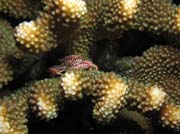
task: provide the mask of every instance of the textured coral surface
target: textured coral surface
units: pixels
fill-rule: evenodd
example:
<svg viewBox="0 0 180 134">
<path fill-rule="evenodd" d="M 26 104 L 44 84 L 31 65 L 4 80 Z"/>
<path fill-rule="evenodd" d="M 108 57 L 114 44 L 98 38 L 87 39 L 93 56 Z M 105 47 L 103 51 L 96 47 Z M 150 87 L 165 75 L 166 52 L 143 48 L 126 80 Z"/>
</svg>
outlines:
<svg viewBox="0 0 180 134">
<path fill-rule="evenodd" d="M 87 134 L 105 134 L 109 133 L 114 134 L 138 134 L 142 133 L 149 134 L 167 133 L 171 134 L 175 134 L 180 132 L 180 37 L 180 10 L 179 1 L 165 0 L 0 0 L 0 134 L 33 134 L 37 133 L 52 134 L 74 134 L 78 133 Z"/>
</svg>

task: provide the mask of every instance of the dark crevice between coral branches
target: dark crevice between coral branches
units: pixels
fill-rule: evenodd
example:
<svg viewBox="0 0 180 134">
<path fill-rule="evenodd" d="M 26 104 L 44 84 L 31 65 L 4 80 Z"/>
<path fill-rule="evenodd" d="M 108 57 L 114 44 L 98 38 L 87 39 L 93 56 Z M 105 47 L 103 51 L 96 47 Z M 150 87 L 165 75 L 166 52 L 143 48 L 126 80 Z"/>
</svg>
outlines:
<svg viewBox="0 0 180 134">
<path fill-rule="evenodd" d="M 173 3 L 177 5 L 180 5 L 180 0 L 172 0 Z"/>
</svg>

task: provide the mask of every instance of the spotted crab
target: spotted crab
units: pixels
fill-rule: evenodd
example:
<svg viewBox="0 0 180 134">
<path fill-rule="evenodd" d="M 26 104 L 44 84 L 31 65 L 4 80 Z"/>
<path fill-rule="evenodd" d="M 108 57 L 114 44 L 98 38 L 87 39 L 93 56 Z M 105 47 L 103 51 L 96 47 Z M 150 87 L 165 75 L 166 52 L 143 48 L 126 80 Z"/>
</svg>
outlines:
<svg viewBox="0 0 180 134">
<path fill-rule="evenodd" d="M 51 67 L 48 69 L 51 75 L 53 76 L 60 75 L 64 72 L 71 69 L 76 69 L 78 70 L 83 69 L 87 70 L 94 69 L 98 70 L 98 67 L 92 62 L 87 60 L 83 60 L 83 57 L 79 55 L 70 55 L 68 56 L 67 56 L 63 58 L 59 59 L 60 65 L 56 65 Z"/>
</svg>

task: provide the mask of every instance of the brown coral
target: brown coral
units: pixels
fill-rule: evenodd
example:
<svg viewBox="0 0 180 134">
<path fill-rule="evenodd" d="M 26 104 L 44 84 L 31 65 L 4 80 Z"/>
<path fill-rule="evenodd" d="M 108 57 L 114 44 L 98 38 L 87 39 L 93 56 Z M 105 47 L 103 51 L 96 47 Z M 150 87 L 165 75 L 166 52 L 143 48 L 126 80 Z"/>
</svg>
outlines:
<svg viewBox="0 0 180 134">
<path fill-rule="evenodd" d="M 180 106 L 178 105 L 173 104 L 175 103 L 167 103 L 161 110 L 161 120 L 163 124 L 163 126 L 170 126 L 172 128 L 177 128 L 175 129 L 179 130 L 180 122 Z"/>
<path fill-rule="evenodd" d="M 179 7 L 173 4 L 168 0 L 127 0 L 100 0 L 84 1 L 78 0 L 74 1 L 68 0 L 63 1 L 61 0 L 54 1 L 50 0 L 44 0 L 45 5 L 44 10 L 45 13 L 52 17 L 51 24 L 50 28 L 57 37 L 59 44 L 69 42 L 70 52 L 71 54 L 82 55 L 88 59 L 90 48 L 94 41 L 104 39 L 104 38 L 113 39 L 121 37 L 124 32 L 131 29 L 140 30 L 140 31 L 145 30 L 152 32 L 156 34 L 162 33 L 175 34 L 179 34 Z M 26 45 L 30 47 L 33 43 L 35 39 L 42 40 L 41 36 L 35 35 L 30 42 L 26 42 L 28 36 L 24 38 L 21 33 L 29 34 L 26 29 L 20 27 L 16 27 L 17 31 L 16 38 L 21 44 Z M 41 43 L 37 42 L 37 46 L 45 46 L 44 42 Z M 37 48 L 35 48 L 37 52 L 42 52 Z M 31 31 L 30 27 L 26 28 Z M 38 18 L 42 18 L 40 15 Z M 40 25 L 35 27 L 41 27 Z M 49 50 L 51 47 L 46 49 Z"/>
<path fill-rule="evenodd" d="M 33 17 L 31 16 L 37 12 L 37 1 L 33 0 L 1 0 L 0 3 L 0 11 L 4 13 L 6 13 L 11 16 L 17 18 L 24 18 Z"/>
<path fill-rule="evenodd" d="M 63 97 L 62 90 L 60 90 L 59 81 L 61 80 L 57 79 L 46 79 L 44 80 L 43 80 L 36 82 L 31 85 L 29 90 L 30 94 L 30 103 L 33 111 L 37 113 L 36 115 L 43 119 L 49 120 L 57 117 L 59 109 L 60 104 L 62 104 L 62 99 Z"/>
<path fill-rule="evenodd" d="M 7 85 L 8 83 L 8 82 L 12 81 L 13 77 L 13 73 L 12 68 L 7 59 L 3 57 L 0 57 L 0 87 L 1 89 L 3 85 Z"/>
<path fill-rule="evenodd" d="M 25 22 L 21 23 L 17 28 L 16 26 L 16 31 L 17 31 L 15 35 L 16 36 L 16 40 L 20 42 L 26 48 L 31 52 L 37 53 L 41 52 L 45 52 L 57 46 L 56 37 L 50 29 L 50 24 L 51 16 L 50 16 L 47 14 L 41 13 L 41 17 L 38 18 L 34 21 L 29 22 Z"/>
<path fill-rule="evenodd" d="M 72 44 L 72 53 L 81 54 L 87 57 L 90 49 L 94 41 L 106 38 L 110 39 L 119 38 L 125 31 L 133 29 L 142 31 L 146 30 L 155 34 L 159 34 L 164 33 L 170 34 L 179 35 L 180 31 L 179 30 L 179 7 L 174 4 L 169 0 L 127 0 L 129 1 L 123 0 L 114 0 L 108 1 L 101 0 L 97 1 L 93 0 L 91 1 L 87 1 L 87 6 L 88 12 L 85 18 L 81 23 L 80 31 L 79 36 Z"/>
<path fill-rule="evenodd" d="M 5 20 L 6 19 L 0 18 L 0 56 L 4 56 L 7 57 L 12 56 L 18 58 L 22 56 L 22 53 L 20 49 L 18 49 L 18 46 L 17 48 L 16 43 L 14 37 L 14 31 L 13 27 Z"/>
<path fill-rule="evenodd" d="M 162 87 L 165 92 L 174 100 L 175 100 L 177 104 L 180 104 L 179 95 L 180 75 L 180 69 L 179 71 L 180 65 L 180 53 L 178 49 L 168 46 L 154 46 L 149 49 L 145 52 L 144 52 L 142 56 L 137 57 L 136 56 L 132 62 L 131 68 L 128 72 L 128 73 L 132 78 L 144 83 L 153 83 Z"/>
<path fill-rule="evenodd" d="M 68 28 L 73 30 L 69 30 L 72 31 L 77 28 L 72 28 L 75 27 L 73 26 L 78 24 L 78 22 L 82 16 L 86 13 L 86 9 L 84 1 L 78 0 L 74 1 L 70 0 L 57 0 L 55 1 L 51 0 L 47 0 L 43 2 L 46 4 L 44 8 L 44 11 L 39 13 L 39 15 L 36 20 L 28 22 L 24 22 L 18 26 L 16 28 L 16 37 L 17 41 L 21 43 L 26 49 L 27 47 L 30 52 L 34 52 L 38 53 L 42 52 L 46 52 L 57 46 L 58 42 L 59 44 L 64 40 L 66 35 L 69 38 L 70 31 L 69 34 L 66 33 Z"/>
<path fill-rule="evenodd" d="M 19 91 L 15 93 L 10 95 L 11 96 L 5 97 L 0 99 L 0 122 L 1 126 L 0 129 L 0 133 L 5 134 L 28 134 L 28 130 L 26 125 L 27 123 L 27 113 L 28 107 L 27 98 L 23 92 L 21 91 Z"/>
<path fill-rule="evenodd" d="M 115 118 L 119 110 L 125 103 L 124 95 L 127 93 L 127 87 L 126 82 L 122 78 L 117 76 L 113 73 L 106 73 L 94 71 L 70 71 L 65 73 L 65 74 L 62 78 L 62 82 L 61 84 L 64 90 L 65 96 L 66 98 L 70 98 L 75 99 L 79 97 L 82 97 L 83 92 L 88 95 L 95 97 L 94 100 L 95 104 L 94 108 L 93 113 L 94 118 L 101 122 L 108 122 Z"/>
<path fill-rule="evenodd" d="M 129 103 L 132 107 L 136 106 L 137 108 L 143 112 L 151 111 L 155 110 L 158 111 L 167 100 L 167 95 L 165 91 L 162 90 L 164 89 L 155 85 L 146 85 L 142 83 L 134 82 L 129 82 L 128 87 L 129 88 L 129 92 L 126 97 L 127 97 Z"/>
</svg>

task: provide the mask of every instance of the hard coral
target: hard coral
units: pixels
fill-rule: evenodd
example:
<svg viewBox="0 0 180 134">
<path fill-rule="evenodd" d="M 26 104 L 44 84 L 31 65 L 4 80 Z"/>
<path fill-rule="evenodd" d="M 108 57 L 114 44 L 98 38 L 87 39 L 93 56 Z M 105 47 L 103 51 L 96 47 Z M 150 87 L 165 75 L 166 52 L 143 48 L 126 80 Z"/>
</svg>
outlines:
<svg viewBox="0 0 180 134">
<path fill-rule="evenodd" d="M 34 14 L 37 12 L 38 8 L 37 7 L 37 3 L 36 5 L 37 1 L 35 0 L 1 0 L 0 3 L 0 11 L 9 15 L 16 18 L 31 18 L 33 15 Z"/>
<path fill-rule="evenodd" d="M 179 130 L 180 116 L 179 117 L 180 113 L 180 106 L 178 105 L 173 104 L 175 103 L 168 103 L 170 104 L 166 104 L 161 110 L 161 120 L 163 124 L 163 126 L 170 126 L 171 128 L 175 128 Z"/>
<path fill-rule="evenodd" d="M 12 65 L 10 63 L 9 59 L 13 57 L 18 59 L 22 57 L 24 53 L 24 52 L 19 49 L 16 44 L 16 42 L 14 38 L 14 31 L 13 27 L 9 24 L 9 22 L 2 18 L 0 18 L 0 87 L 1 89 L 3 85 L 7 85 L 10 80 L 11 82 L 13 78 L 13 74 Z"/>
<path fill-rule="evenodd" d="M 0 57 L 0 87 L 1 89 L 3 85 L 7 85 L 8 83 L 8 82 L 12 81 L 13 77 L 13 74 L 12 67 L 9 63 L 7 59 L 3 57 Z"/>
<path fill-rule="evenodd" d="M 0 133 L 11 134 L 24 134 L 28 133 L 27 125 L 27 115 L 30 110 L 42 119 L 49 120 L 57 117 L 59 111 L 62 108 L 63 100 L 76 100 L 88 97 L 92 100 L 93 104 L 92 117 L 100 124 L 109 123 L 118 117 L 122 112 L 120 111 L 123 107 L 138 111 L 141 115 L 143 113 L 153 115 L 153 112 L 158 113 L 162 126 L 167 126 L 176 130 L 180 130 L 180 102 L 179 98 L 180 76 L 180 52 L 177 44 L 176 48 L 171 44 L 167 46 L 154 46 L 145 51 L 142 56 L 130 57 L 124 57 L 121 61 L 115 55 L 113 60 L 108 65 L 118 60 L 116 66 L 118 69 L 111 67 L 113 71 L 120 71 L 119 75 L 112 72 L 108 72 L 98 71 L 96 66 L 89 59 L 94 60 L 89 53 L 94 53 L 91 48 L 95 42 L 104 39 L 113 40 L 121 37 L 127 31 L 132 30 L 147 31 L 156 35 L 169 35 L 174 40 L 178 39 L 180 34 L 180 11 L 179 7 L 168 0 L 75 0 L 42 0 L 42 11 L 39 10 L 35 19 L 28 22 L 26 21 L 19 24 L 15 29 L 15 33 L 10 25 L 5 21 L 0 19 L 0 86 L 5 85 L 12 80 L 12 69 L 14 69 L 16 74 L 16 78 L 23 76 L 18 83 L 16 79 L 5 88 L 9 89 L 14 86 L 21 87 L 28 81 L 32 80 L 26 74 L 31 75 L 35 81 L 28 84 L 23 88 L 7 97 L 0 98 Z M 61 60 L 60 72 L 62 73 L 55 78 L 42 79 L 47 76 L 44 70 L 53 64 L 52 55 L 54 56 L 54 51 L 45 54 L 42 52 L 47 52 L 62 44 L 66 44 L 66 48 L 71 56 L 66 57 Z M 32 11 L 32 6 L 25 7 L 31 2 L 24 0 L 14 1 L 22 3 L 16 8 L 12 8 L 18 4 L 11 1 L 12 5 L 7 5 L 9 1 L 0 0 L 0 6 L 0 11 L 5 12 L 18 18 L 23 17 L 32 16 L 32 12 L 37 12 L 36 8 Z M 15 35 L 17 41 L 23 49 L 19 49 L 16 45 L 13 36 Z M 13 62 L 25 64 L 12 68 Z M 133 118 L 123 113 L 125 118 Z M 40 53 L 43 55 L 33 55 L 32 53 Z M 22 13 L 16 14 L 23 7 Z M 23 53 L 31 51 L 30 55 Z M 61 56 L 68 54 L 64 51 Z M 133 116 L 134 112 L 128 112 Z M 74 57 L 73 54 L 81 56 Z M 57 69 L 56 66 L 50 69 Z M 24 58 L 16 60 L 20 57 Z M 96 69 L 88 69 L 92 67 Z M 46 64 L 43 63 L 47 60 Z"/>
<path fill-rule="evenodd" d="M 178 105 L 174 104 L 173 108 L 169 109 L 169 104 L 171 107 L 171 103 L 165 99 L 166 94 L 162 90 L 155 87 L 151 87 L 147 90 L 145 86 L 133 86 L 133 81 L 129 81 L 113 73 L 106 73 L 98 71 L 70 70 L 66 72 L 63 76 L 59 78 L 47 79 L 39 81 L 32 83 L 25 87 L 23 92 L 19 96 L 26 100 L 22 105 L 30 105 L 33 111 L 38 112 L 37 115 L 43 119 L 51 119 L 57 117 L 58 105 L 60 104 L 60 100 L 65 99 L 75 100 L 83 97 L 83 94 L 85 94 L 92 97 L 93 103 L 94 103 L 93 116 L 96 120 L 102 123 L 107 123 L 118 117 L 117 116 L 119 110 L 127 105 L 132 106 L 136 106 L 136 109 L 143 109 L 143 112 L 148 112 L 153 110 L 160 111 L 161 118 L 165 125 L 169 125 L 170 127 L 178 129 L 179 127 L 178 109 Z M 138 91 L 146 93 L 142 95 L 134 92 L 133 88 L 141 89 Z M 12 127 L 4 127 L 2 131 L 10 132 Z M 6 123 L 2 123 L 3 125 L 13 123 L 11 120 L 7 120 Z M 139 103 L 139 106 L 131 105 L 132 102 Z M 6 103 L 8 102 L 5 97 L 1 100 Z M 18 92 L 11 95 L 17 98 Z M 9 116 L 15 116 L 12 112 Z M 20 117 L 19 121 L 26 120 L 21 118 Z M 19 103 L 15 103 L 15 105 L 19 105 Z M 23 108 L 19 112 L 23 112 Z M 17 132 L 20 130 L 12 130 Z M 171 112 L 169 112 L 174 109 L 177 109 Z M 3 118 L 6 115 L 2 114 Z M 13 99 L 9 98 L 11 102 Z M 144 89 L 146 91 L 140 91 Z M 156 92 L 160 92 L 157 95 Z M 132 97 L 136 95 L 138 97 Z M 15 107 L 11 110 L 15 110 Z M 161 97 L 158 96 L 161 95 Z"/>
<path fill-rule="evenodd" d="M 67 98 L 73 99 L 80 98 L 82 97 L 82 93 L 85 92 L 85 94 L 95 97 L 95 101 L 94 99 L 95 105 L 93 110 L 93 114 L 94 118 L 101 122 L 109 122 L 113 119 L 114 119 L 116 114 L 121 107 L 125 104 L 124 97 L 124 96 L 127 92 L 127 88 L 126 81 L 112 73 L 106 73 L 95 71 L 88 71 L 90 72 L 84 71 L 70 71 L 65 73 L 65 74 L 62 78 L 62 82 L 61 84 L 64 90 L 65 96 Z"/>
<path fill-rule="evenodd" d="M 56 37 L 50 29 L 50 24 L 51 16 L 47 15 L 49 14 L 42 13 L 41 16 L 34 21 L 29 22 L 25 22 L 21 23 L 18 27 L 17 32 L 15 36 L 18 37 L 17 40 L 18 41 L 22 44 L 24 44 L 24 47 L 28 49 L 31 52 L 37 53 L 42 52 L 44 52 L 57 46 Z"/>
<path fill-rule="evenodd" d="M 4 56 L 7 57 L 11 56 L 19 58 L 22 54 L 20 50 L 16 45 L 16 43 L 14 37 L 14 31 L 13 27 L 9 24 L 9 22 L 2 18 L 0 18 L 0 56 Z"/>
<path fill-rule="evenodd" d="M 29 90 L 30 94 L 29 96 L 31 107 L 31 108 L 36 114 L 38 116 L 43 119 L 49 120 L 57 117 L 59 109 L 59 106 L 62 102 L 62 92 L 60 89 L 59 82 L 61 81 L 58 79 L 46 79 L 41 81 L 33 83 Z"/>
<path fill-rule="evenodd" d="M 41 52 L 46 52 L 57 46 L 57 44 L 62 42 L 62 40 L 64 40 L 67 29 L 71 31 L 74 31 L 71 29 L 75 29 L 73 27 L 78 24 L 79 21 L 82 16 L 86 13 L 86 9 L 84 1 L 78 0 L 73 1 L 71 0 L 54 0 L 56 1 L 50 0 L 45 0 L 44 3 L 46 4 L 44 8 L 44 11 L 40 13 L 36 20 L 29 22 L 25 22 L 21 23 L 17 28 L 16 26 L 16 34 L 15 34 L 17 41 L 18 41 L 25 46 L 24 47 L 29 49 L 30 52 L 40 53 Z M 68 36 L 67 40 L 69 38 L 69 34 Z"/>
<path fill-rule="evenodd" d="M 111 39 L 115 38 L 119 38 L 125 31 L 132 29 L 137 29 L 141 31 L 147 30 L 156 34 L 164 33 L 173 34 L 180 34 L 179 19 L 179 7 L 173 4 L 168 0 L 150 0 L 152 1 L 144 0 L 99 0 L 85 1 L 78 0 L 73 2 L 68 0 L 63 1 L 59 0 L 54 1 L 48 0 L 50 1 L 44 1 L 45 5 L 44 10 L 48 15 L 52 17 L 51 26 L 45 25 L 42 26 L 38 24 L 34 27 L 41 27 L 42 30 L 46 26 L 48 30 L 52 28 L 54 34 L 58 36 L 58 40 L 59 44 L 65 41 L 65 36 L 67 39 L 67 33 L 69 34 L 68 38 L 71 39 L 70 44 L 70 52 L 74 54 L 80 54 L 88 58 L 89 51 L 94 41 L 106 38 Z M 27 22 L 17 27 L 16 37 L 19 42 L 24 45 L 28 48 L 34 48 L 34 52 L 41 52 L 41 46 L 43 46 L 47 43 L 52 47 L 53 42 L 49 43 L 45 40 L 44 42 L 39 42 L 39 40 L 43 40 L 43 37 L 39 36 L 34 33 L 29 33 L 21 26 L 23 25 L 31 31 L 32 27 L 27 27 Z M 29 42 L 25 41 L 28 40 L 29 36 L 33 36 Z M 47 34 L 49 38 L 53 38 L 51 34 Z M 47 48 L 46 46 L 46 51 L 52 48 Z M 36 41 L 36 47 L 33 45 Z M 38 19 L 42 19 L 41 15 Z M 22 36 L 25 34 L 26 36 Z"/>
<path fill-rule="evenodd" d="M 130 68 L 128 71 L 129 77 L 133 77 L 132 78 L 144 83 L 152 83 L 156 84 L 160 86 L 167 92 L 170 97 L 171 98 L 176 101 L 177 104 L 180 104 L 179 95 L 180 75 L 180 69 L 179 71 L 180 63 L 180 54 L 179 49 L 174 48 L 169 46 L 155 46 L 151 48 L 144 52 L 142 56 L 136 57 L 132 60 Z"/>
<path fill-rule="evenodd" d="M 26 125 L 27 121 L 27 114 L 28 110 L 27 99 L 26 94 L 25 96 L 24 91 L 17 91 L 16 93 L 9 95 L 11 96 L 1 98 L 0 101 L 0 118 L 1 118 L 0 122 L 1 126 L 0 129 L 0 133 L 5 134 L 28 134 L 28 130 Z"/>
<path fill-rule="evenodd" d="M 134 87 L 129 86 L 131 91 L 130 92 L 127 96 L 132 103 L 131 104 L 132 106 L 137 105 L 139 109 L 143 110 L 143 111 L 155 109 L 160 110 L 162 113 L 162 117 L 163 123 L 164 125 L 168 125 L 173 128 L 179 129 L 179 112 L 178 108 L 180 103 L 179 98 L 179 86 L 180 81 L 179 77 L 180 71 L 179 69 L 180 65 L 180 58 L 179 60 L 180 54 L 179 49 L 171 47 L 172 46 L 154 46 L 144 52 L 142 56 L 138 56 L 134 58 L 131 58 L 130 63 L 126 64 L 128 61 L 124 62 L 125 59 L 122 59 L 125 66 L 121 66 L 121 68 L 125 67 L 129 68 L 122 74 L 125 74 L 129 78 L 134 80 L 138 83 L 132 86 Z M 150 84 L 157 85 L 158 87 L 153 88 Z M 144 85 L 149 84 L 146 86 Z M 177 110 L 172 110 L 175 109 Z"/>
</svg>

